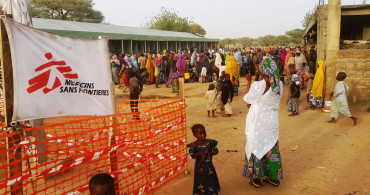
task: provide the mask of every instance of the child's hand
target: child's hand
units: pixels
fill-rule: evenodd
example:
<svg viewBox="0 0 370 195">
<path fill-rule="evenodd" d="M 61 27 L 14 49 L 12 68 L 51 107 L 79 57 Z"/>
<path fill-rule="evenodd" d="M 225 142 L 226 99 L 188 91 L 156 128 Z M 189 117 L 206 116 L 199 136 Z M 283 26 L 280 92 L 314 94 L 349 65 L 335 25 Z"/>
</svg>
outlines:
<svg viewBox="0 0 370 195">
<path fill-rule="evenodd" d="M 335 92 L 331 92 L 330 94 L 330 98 L 333 97 L 334 93 Z"/>
<path fill-rule="evenodd" d="M 209 152 L 206 151 L 202 151 L 197 153 L 199 154 L 198 157 L 199 155 L 203 158 L 207 155 L 205 154 Z"/>
</svg>

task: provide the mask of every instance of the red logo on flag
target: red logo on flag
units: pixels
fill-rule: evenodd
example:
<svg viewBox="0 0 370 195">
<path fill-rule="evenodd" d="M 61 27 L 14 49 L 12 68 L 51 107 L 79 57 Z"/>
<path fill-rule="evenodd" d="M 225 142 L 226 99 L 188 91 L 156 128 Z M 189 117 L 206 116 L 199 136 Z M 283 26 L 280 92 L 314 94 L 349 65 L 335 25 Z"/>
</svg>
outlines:
<svg viewBox="0 0 370 195">
<path fill-rule="evenodd" d="M 43 88 L 43 93 L 46 94 L 62 85 L 59 77 L 63 77 L 67 79 L 77 79 L 78 75 L 75 73 L 71 73 L 72 71 L 71 67 L 67 65 L 65 61 L 50 61 L 50 62 L 43 64 L 35 69 L 35 73 L 41 71 L 45 69 L 50 69 L 33 78 L 28 81 L 30 87 L 26 89 L 28 93 L 32 93 L 42 88 Z M 51 53 L 46 53 L 45 56 L 48 60 L 51 60 L 53 56 Z"/>
</svg>

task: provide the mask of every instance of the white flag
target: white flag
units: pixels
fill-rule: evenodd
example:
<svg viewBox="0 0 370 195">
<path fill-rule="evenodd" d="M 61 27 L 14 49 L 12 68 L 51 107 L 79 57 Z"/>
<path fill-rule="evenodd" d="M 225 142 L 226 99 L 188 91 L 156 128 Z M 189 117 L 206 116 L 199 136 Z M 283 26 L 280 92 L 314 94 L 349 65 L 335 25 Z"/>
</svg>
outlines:
<svg viewBox="0 0 370 195">
<path fill-rule="evenodd" d="M 13 66 L 14 88 L 14 107 L 13 120 L 18 121 L 60 116 L 81 115 L 110 115 L 115 113 L 114 100 L 111 74 L 108 55 L 107 40 L 87 40 L 75 39 L 44 32 L 18 23 L 10 19 L 5 19 L 4 21 L 9 38 Z"/>
<path fill-rule="evenodd" d="M 0 0 L 0 3 L 2 7 L 2 10 L 8 14 L 11 14 L 13 19 L 14 20 L 25 25 L 32 26 L 32 20 L 30 14 L 30 0 Z"/>
</svg>

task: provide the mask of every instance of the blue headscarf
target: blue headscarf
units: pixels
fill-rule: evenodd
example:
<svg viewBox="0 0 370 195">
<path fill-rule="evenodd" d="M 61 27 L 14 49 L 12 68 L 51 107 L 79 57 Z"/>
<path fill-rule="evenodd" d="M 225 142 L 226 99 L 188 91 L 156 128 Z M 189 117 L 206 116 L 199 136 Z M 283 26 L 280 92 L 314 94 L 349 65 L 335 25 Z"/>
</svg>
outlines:
<svg viewBox="0 0 370 195">
<path fill-rule="evenodd" d="M 138 70 L 138 65 L 136 60 L 134 56 L 131 56 L 129 60 L 130 65 L 131 63 L 132 70 L 133 72 L 137 72 Z"/>
</svg>

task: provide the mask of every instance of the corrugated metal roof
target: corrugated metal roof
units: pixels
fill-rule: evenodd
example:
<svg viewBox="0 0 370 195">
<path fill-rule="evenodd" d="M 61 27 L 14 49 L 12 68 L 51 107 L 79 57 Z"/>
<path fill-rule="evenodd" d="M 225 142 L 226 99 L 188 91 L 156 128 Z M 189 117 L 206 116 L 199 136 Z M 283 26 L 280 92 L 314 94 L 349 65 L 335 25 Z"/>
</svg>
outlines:
<svg viewBox="0 0 370 195">
<path fill-rule="evenodd" d="M 180 39 L 177 41 L 195 41 L 218 42 L 220 39 L 209 39 L 197 36 L 189 33 L 157 30 L 133 27 L 121 26 L 105 24 L 89 23 L 69 21 L 48 19 L 37 18 L 33 18 L 32 20 L 34 28 L 63 35 L 72 36 L 78 38 L 97 38 L 96 35 L 106 36 L 110 39 L 121 39 L 144 40 L 173 41 Z"/>
</svg>

